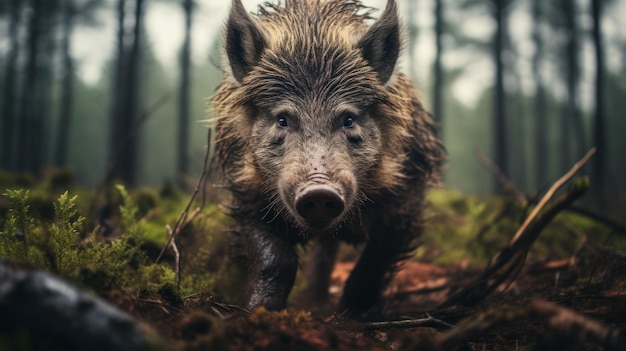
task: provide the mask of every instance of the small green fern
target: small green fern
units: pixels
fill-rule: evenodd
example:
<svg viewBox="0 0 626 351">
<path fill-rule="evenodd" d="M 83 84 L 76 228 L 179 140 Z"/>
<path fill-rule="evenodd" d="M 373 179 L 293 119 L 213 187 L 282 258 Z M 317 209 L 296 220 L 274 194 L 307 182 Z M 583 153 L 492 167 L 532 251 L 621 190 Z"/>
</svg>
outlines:
<svg viewBox="0 0 626 351">
<path fill-rule="evenodd" d="M 14 261 L 33 264 L 37 267 L 46 268 L 50 267 L 42 246 L 45 246 L 45 238 L 41 229 L 36 220 L 29 215 L 29 190 L 7 190 L 3 195 L 7 197 L 10 203 L 9 215 L 5 223 L 4 229 L 0 233 L 0 256 Z"/>
<path fill-rule="evenodd" d="M 78 196 L 69 197 L 67 190 L 59 198 L 54 204 L 55 219 L 49 228 L 49 243 L 54 256 L 54 263 L 55 271 L 59 274 L 72 280 L 76 280 L 79 270 L 79 268 L 83 263 L 84 256 L 82 250 L 78 247 L 78 243 L 81 233 L 82 226 L 85 218 L 79 215 L 75 203 Z"/>
<path fill-rule="evenodd" d="M 110 219 L 114 230 L 111 236 L 101 237 L 99 227 L 89 233 L 86 225 L 87 219 L 80 215 L 79 201 L 89 203 L 88 194 L 76 195 L 65 192 L 54 200 L 43 203 L 49 210 L 44 219 L 35 203 L 35 194 L 26 190 L 8 190 L 2 195 L 9 200 L 9 210 L 0 221 L 0 258 L 27 266 L 52 272 L 84 288 L 103 293 L 116 289 L 135 289 L 158 292 L 165 283 L 174 286 L 176 278 L 171 261 L 155 264 L 148 254 L 162 248 L 168 237 L 164 224 L 176 221 L 179 213 L 187 204 L 183 197 L 168 198 L 166 202 L 155 196 L 154 210 L 148 216 L 146 210 L 142 209 L 135 193 L 130 194 L 125 187 L 118 185 L 116 189 L 119 196 L 119 208 Z M 212 291 L 219 262 L 211 257 L 224 255 L 226 245 L 223 237 L 210 235 L 218 228 L 223 228 L 228 220 L 214 204 L 206 207 L 198 221 L 188 225 L 179 239 L 182 251 L 188 255 L 181 273 L 180 290 L 176 293 L 190 295 Z M 213 266 L 207 267 L 209 261 Z"/>
</svg>

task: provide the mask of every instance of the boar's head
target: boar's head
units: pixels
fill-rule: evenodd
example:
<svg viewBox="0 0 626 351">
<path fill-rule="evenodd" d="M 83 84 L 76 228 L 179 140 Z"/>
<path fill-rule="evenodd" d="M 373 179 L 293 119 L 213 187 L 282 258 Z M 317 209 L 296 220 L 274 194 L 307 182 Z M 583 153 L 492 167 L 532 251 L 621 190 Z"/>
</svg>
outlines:
<svg viewBox="0 0 626 351">
<path fill-rule="evenodd" d="M 395 138 L 406 138 L 406 132 L 396 125 L 407 123 L 393 113 L 394 102 L 389 91 L 401 44 L 395 0 L 389 0 L 383 14 L 368 28 L 364 21 L 369 15 L 359 1 L 287 0 L 284 7 L 269 5 L 261 9 L 258 17 L 252 17 L 245 10 L 239 0 L 234 0 L 226 27 L 225 51 L 229 64 L 222 94 L 229 94 L 227 99 L 218 100 L 218 137 L 237 139 L 231 146 L 242 150 L 222 150 L 223 168 L 230 173 L 235 187 L 242 184 L 241 191 L 258 192 L 268 199 L 267 216 L 282 216 L 301 228 L 312 231 L 328 230 L 350 220 L 358 219 L 361 207 L 371 195 L 383 188 L 392 188 L 402 177 L 402 160 L 406 155 L 391 155 L 388 149 L 397 150 Z"/>
</svg>

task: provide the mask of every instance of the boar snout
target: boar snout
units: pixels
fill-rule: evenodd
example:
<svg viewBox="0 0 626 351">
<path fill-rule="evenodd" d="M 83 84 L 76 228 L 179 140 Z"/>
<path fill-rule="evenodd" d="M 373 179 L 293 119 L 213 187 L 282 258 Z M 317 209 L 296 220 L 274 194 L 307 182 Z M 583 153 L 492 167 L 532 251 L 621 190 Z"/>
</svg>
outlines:
<svg viewBox="0 0 626 351">
<path fill-rule="evenodd" d="M 345 201 L 339 192 L 329 185 L 323 184 L 313 184 L 304 188 L 296 195 L 295 204 L 296 211 L 306 222 L 310 226 L 315 229 L 322 229 L 328 226 L 332 220 L 338 217 L 343 211 L 345 207 Z"/>
</svg>

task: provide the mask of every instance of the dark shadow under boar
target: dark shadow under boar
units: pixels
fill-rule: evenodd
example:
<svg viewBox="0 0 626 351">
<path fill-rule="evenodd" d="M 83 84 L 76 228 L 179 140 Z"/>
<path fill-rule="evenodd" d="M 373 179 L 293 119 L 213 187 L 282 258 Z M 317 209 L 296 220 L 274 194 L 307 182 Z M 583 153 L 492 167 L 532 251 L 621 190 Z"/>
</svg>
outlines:
<svg viewBox="0 0 626 351">
<path fill-rule="evenodd" d="M 437 181 L 444 156 L 433 123 L 406 77 L 394 70 L 402 44 L 395 0 L 389 0 L 383 14 L 368 28 L 369 10 L 357 0 L 287 0 L 281 5 L 265 4 L 254 17 L 247 13 L 239 0 L 234 0 L 226 26 L 225 51 L 229 63 L 225 77 L 212 101 L 216 116 L 216 163 L 233 195 L 233 216 L 239 227 L 234 231 L 247 259 L 249 280 L 247 307 L 265 306 L 270 309 L 283 309 L 295 279 L 298 262 L 295 246 L 317 236 L 320 245 L 314 249 L 316 281 L 311 283 L 308 294 L 319 303 L 328 298 L 329 276 L 333 266 L 338 240 L 354 243 L 368 241 L 346 284 L 339 308 L 357 314 L 376 306 L 399 261 L 412 252 L 421 233 L 424 191 L 429 184 Z"/>
</svg>

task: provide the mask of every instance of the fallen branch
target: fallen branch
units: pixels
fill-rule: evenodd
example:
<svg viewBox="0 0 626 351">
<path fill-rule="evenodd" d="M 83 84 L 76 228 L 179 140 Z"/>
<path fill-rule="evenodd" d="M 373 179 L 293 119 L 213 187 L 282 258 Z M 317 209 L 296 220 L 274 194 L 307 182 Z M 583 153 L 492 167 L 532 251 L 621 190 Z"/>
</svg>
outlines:
<svg viewBox="0 0 626 351">
<path fill-rule="evenodd" d="M 569 191 L 562 196 L 529 226 L 528 226 L 522 235 L 497 253 L 487 266 L 479 279 L 450 296 L 447 301 L 443 303 L 441 307 L 447 307 L 457 304 L 472 305 L 482 300 L 494 291 L 502 284 L 508 281 L 509 285 L 517 276 L 525 262 L 526 256 L 531 246 L 551 220 L 564 208 L 580 197 L 588 189 L 588 180 L 584 179 L 573 183 Z"/>
<path fill-rule="evenodd" d="M 540 216 L 536 217 L 536 220 L 530 224 L 526 226 L 525 230 L 512 240 L 510 244 L 511 248 L 516 251 L 523 250 L 527 251 L 537 238 L 541 232 L 557 214 L 584 194 L 589 187 L 589 182 L 587 178 L 584 178 L 573 182 L 569 190 L 558 199 Z"/>
<path fill-rule="evenodd" d="M 626 343 L 626 335 L 622 329 L 608 326 L 601 322 L 590 318 L 570 309 L 562 307 L 550 302 L 539 300 L 533 300 L 530 305 L 532 314 L 545 320 L 548 328 L 544 333 L 550 332 L 555 335 L 561 340 L 569 340 L 573 342 L 577 341 L 581 343 L 592 343 L 600 345 L 606 350 L 623 350 Z M 544 335 L 548 338 L 552 335 Z"/>
<path fill-rule="evenodd" d="M 540 215 L 539 214 L 560 187 L 569 181 L 574 175 L 595 153 L 595 148 L 592 148 L 582 159 L 573 166 L 571 170 L 562 177 L 552 186 L 516 233 L 510 244 L 498 252 L 492 259 L 485 269 L 481 277 L 474 282 L 454 293 L 440 306 L 447 307 L 458 304 L 471 305 L 481 301 L 505 282 L 511 283 L 517 276 L 526 260 L 526 256 L 531 246 L 551 220 L 561 211 L 585 193 L 589 186 L 589 182 L 586 178 L 572 183 L 569 190 Z"/>
<path fill-rule="evenodd" d="M 518 230 L 513 239 L 514 243 L 526 230 L 526 229 L 556 192 L 559 189 L 571 179 L 589 160 L 596 152 L 596 148 L 594 147 L 588 151 L 586 155 L 571 168 L 567 173 L 554 183 L 550 189 L 546 193 L 531 213 L 523 224 Z"/>
<path fill-rule="evenodd" d="M 498 166 L 493 163 L 482 151 L 478 146 L 475 150 L 477 157 L 481 164 L 495 176 L 498 182 L 502 184 L 503 188 L 511 190 L 517 201 L 523 204 L 534 205 L 538 205 L 538 200 L 530 198 L 518 189 L 514 182 L 513 182 L 502 172 Z M 626 225 L 620 223 L 612 219 L 606 217 L 598 213 L 593 212 L 587 209 L 572 206 L 567 209 L 568 211 L 579 214 L 599 222 L 616 231 L 622 234 L 626 234 Z M 585 164 L 587 156 L 591 157 L 597 150 L 593 147 L 579 163 Z"/>
<path fill-rule="evenodd" d="M 397 329 L 407 329 L 412 328 L 427 327 L 434 328 L 440 330 L 445 330 L 452 329 L 453 325 L 439 319 L 433 318 L 431 315 L 427 314 L 427 318 L 418 319 L 402 320 L 395 321 L 373 322 L 368 323 L 363 326 L 365 330 L 384 330 L 396 328 Z"/>
<path fill-rule="evenodd" d="M 518 306 L 495 307 L 467 318 L 441 336 L 436 341 L 436 350 L 450 350 L 455 346 L 486 334 L 506 325 L 525 323 L 532 321 L 544 324 L 543 339 L 557 339 L 559 348 L 567 347 L 560 342 L 567 340 L 573 343 L 593 343 L 600 346 L 606 350 L 623 350 L 626 343 L 626 334 L 622 329 L 609 326 L 599 321 L 594 320 L 575 311 L 543 300 L 534 300 L 526 307 Z"/>
<path fill-rule="evenodd" d="M 419 328 L 428 327 L 440 330 L 449 330 L 455 326 L 439 319 L 434 318 L 430 314 L 426 314 L 427 318 L 390 321 L 375 322 L 352 324 L 340 325 L 340 328 L 347 330 L 358 330 L 362 331 L 369 330 L 378 330 L 401 329 Z"/>
<path fill-rule="evenodd" d="M 462 320 L 459 324 L 442 335 L 436 341 L 436 345 L 435 350 L 452 350 L 457 345 L 477 337 L 484 336 L 485 334 L 505 325 L 512 323 L 519 323 L 524 321 L 528 315 L 528 310 L 522 307 L 504 306 L 498 306 L 473 315 Z"/>
</svg>

